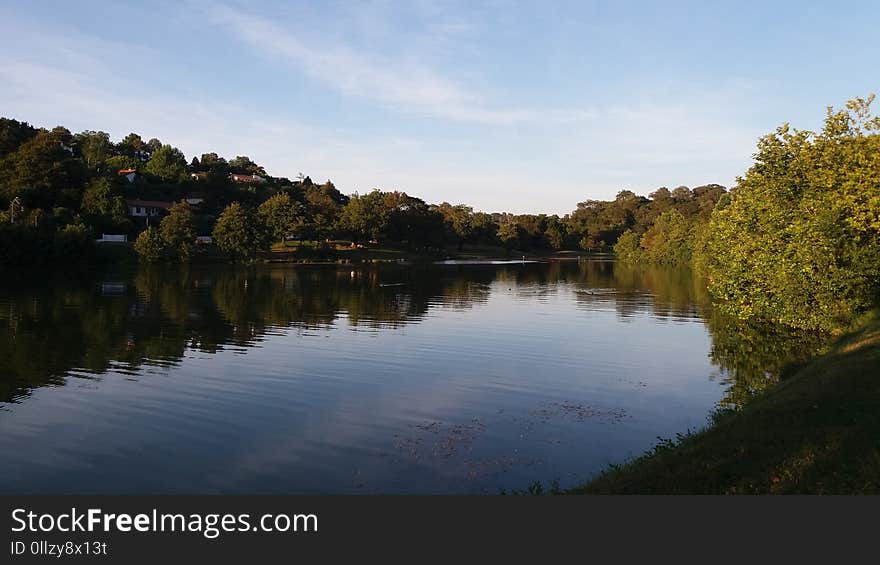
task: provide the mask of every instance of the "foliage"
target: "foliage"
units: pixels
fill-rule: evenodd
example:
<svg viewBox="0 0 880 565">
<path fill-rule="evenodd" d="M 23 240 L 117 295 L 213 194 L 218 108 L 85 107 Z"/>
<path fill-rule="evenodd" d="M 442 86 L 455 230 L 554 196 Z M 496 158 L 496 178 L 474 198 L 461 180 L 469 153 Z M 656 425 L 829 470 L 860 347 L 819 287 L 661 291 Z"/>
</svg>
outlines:
<svg viewBox="0 0 880 565">
<path fill-rule="evenodd" d="M 293 201 L 287 193 L 278 193 L 267 200 L 259 206 L 257 213 L 266 228 L 269 235 L 274 241 L 283 241 L 290 235 L 295 233 L 304 222 L 304 208 L 300 203 Z"/>
<path fill-rule="evenodd" d="M 383 195 L 381 191 L 376 190 L 364 195 L 354 194 L 342 210 L 337 225 L 340 231 L 349 235 L 354 242 L 364 241 L 370 239 L 378 239 L 387 228 L 389 220 L 389 211 L 383 201 Z"/>
<path fill-rule="evenodd" d="M 640 246 L 644 251 L 644 255 L 647 260 L 657 263 L 684 264 L 690 261 L 693 247 L 691 239 L 691 226 L 689 221 L 677 210 L 673 208 L 660 214 L 654 222 L 642 236 L 640 242 Z"/>
<path fill-rule="evenodd" d="M 164 258 L 166 253 L 166 244 L 158 228 L 150 226 L 140 233 L 135 242 L 134 247 L 142 261 L 150 263 L 159 261 Z"/>
<path fill-rule="evenodd" d="M 159 230 L 161 238 L 168 253 L 182 260 L 188 259 L 192 253 L 195 241 L 195 234 L 192 209 L 187 202 L 183 200 L 173 205 L 169 210 L 169 214 L 161 220 Z"/>
<path fill-rule="evenodd" d="M 498 228 L 497 237 L 507 249 L 509 249 L 516 245 L 519 237 L 519 230 L 515 223 L 508 222 L 503 224 Z"/>
<path fill-rule="evenodd" d="M 111 182 L 105 178 L 97 178 L 89 184 L 83 194 L 81 208 L 84 213 L 104 217 L 124 220 L 127 213 L 127 209 L 124 201 L 121 196 L 116 195 Z"/>
<path fill-rule="evenodd" d="M 56 267 L 67 267 L 78 263 L 87 264 L 93 258 L 93 243 L 88 229 L 81 225 L 71 225 L 60 231 L 51 231 L 44 229 L 36 229 L 23 225 L 16 225 L 8 223 L 0 223 L 0 269 L 5 273 L 16 274 L 16 269 L 38 269 L 49 270 Z"/>
<path fill-rule="evenodd" d="M 622 261 L 627 262 L 637 262 L 643 259 L 643 252 L 640 244 L 641 238 L 638 233 L 630 229 L 622 234 L 613 248 L 617 258 Z"/>
<path fill-rule="evenodd" d="M 112 144 L 109 136 L 106 132 L 85 131 L 75 135 L 73 140 L 87 166 L 91 169 L 95 169 L 102 165 L 110 155 L 112 150 Z"/>
<path fill-rule="evenodd" d="M 255 258 L 260 251 L 267 250 L 270 242 L 264 227 L 253 212 L 248 208 L 236 202 L 231 204 L 220 214 L 214 227 L 213 236 L 214 242 L 219 249 L 233 258 L 249 260 Z"/>
<path fill-rule="evenodd" d="M 59 127 L 50 131 L 40 130 L 32 137 L 19 145 L 17 149 L 0 159 L 0 195 L 8 200 L 20 196 L 27 207 L 51 208 L 57 205 L 78 205 L 80 197 L 79 192 L 86 177 L 85 164 L 73 154 L 72 137 L 69 131 Z"/>
<path fill-rule="evenodd" d="M 880 285 L 880 181 L 880 119 L 869 114 L 872 98 L 852 100 L 843 111 L 829 109 L 822 132 L 797 131 L 785 125 L 760 140 L 754 162 L 726 203 L 713 213 L 704 245 L 703 259 L 709 278 L 709 288 L 726 313 L 743 318 L 753 317 L 805 329 L 837 330 L 876 300 Z"/>
<path fill-rule="evenodd" d="M 154 150 L 149 160 L 144 167 L 145 172 L 158 178 L 166 182 L 178 182 L 185 178 L 187 164 L 183 153 L 179 150 L 169 145 L 162 145 Z"/>
</svg>

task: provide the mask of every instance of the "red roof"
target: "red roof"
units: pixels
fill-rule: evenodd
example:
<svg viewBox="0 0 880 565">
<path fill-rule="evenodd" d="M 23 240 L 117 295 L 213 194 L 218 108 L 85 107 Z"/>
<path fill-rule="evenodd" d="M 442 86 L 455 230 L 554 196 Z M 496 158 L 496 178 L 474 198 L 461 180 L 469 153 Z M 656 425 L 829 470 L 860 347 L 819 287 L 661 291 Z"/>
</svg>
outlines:
<svg viewBox="0 0 880 565">
<path fill-rule="evenodd" d="M 118 171 L 119 176 L 120 175 L 126 175 L 131 173 L 135 173 L 137 172 L 136 169 L 122 169 Z"/>
</svg>

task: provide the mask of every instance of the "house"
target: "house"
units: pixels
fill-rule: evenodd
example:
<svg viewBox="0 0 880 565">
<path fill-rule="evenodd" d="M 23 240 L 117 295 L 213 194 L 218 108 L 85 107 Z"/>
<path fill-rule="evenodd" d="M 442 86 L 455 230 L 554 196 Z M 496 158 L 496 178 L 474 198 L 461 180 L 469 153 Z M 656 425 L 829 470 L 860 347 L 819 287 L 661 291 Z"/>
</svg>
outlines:
<svg viewBox="0 0 880 565">
<path fill-rule="evenodd" d="M 129 215 L 133 217 L 156 217 L 169 209 L 173 206 L 174 202 L 154 201 L 134 199 L 126 201 L 129 211 Z"/>
<path fill-rule="evenodd" d="M 208 177 L 208 173 L 206 172 L 194 172 L 190 174 L 191 179 L 197 181 L 204 180 Z"/>
<path fill-rule="evenodd" d="M 266 179 L 262 177 L 257 175 L 245 174 L 236 174 L 234 173 L 229 175 L 229 178 L 235 182 L 246 183 L 261 183 L 266 182 Z"/>
<path fill-rule="evenodd" d="M 118 171 L 118 176 L 123 176 L 129 181 L 127 182 L 132 182 L 136 179 L 137 173 L 136 169 L 122 169 Z"/>
<path fill-rule="evenodd" d="M 127 242 L 127 234 L 110 234 L 102 233 L 102 238 L 94 240 L 98 243 L 123 243 Z"/>
<path fill-rule="evenodd" d="M 190 193 L 186 195 L 185 199 L 188 204 L 192 206 L 198 206 L 204 203 L 206 198 L 205 194 L 201 193 Z"/>
</svg>

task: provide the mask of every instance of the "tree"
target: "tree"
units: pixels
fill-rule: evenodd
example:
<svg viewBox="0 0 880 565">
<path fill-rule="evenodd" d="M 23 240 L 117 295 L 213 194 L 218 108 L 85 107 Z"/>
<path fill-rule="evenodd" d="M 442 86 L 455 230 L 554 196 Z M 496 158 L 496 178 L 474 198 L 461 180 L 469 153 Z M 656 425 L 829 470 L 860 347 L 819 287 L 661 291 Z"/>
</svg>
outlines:
<svg viewBox="0 0 880 565">
<path fill-rule="evenodd" d="M 130 169 L 136 169 L 142 164 L 139 160 L 133 157 L 126 155 L 116 155 L 107 158 L 104 162 L 105 167 L 108 173 L 115 173 L 121 170 Z"/>
<path fill-rule="evenodd" d="M 843 110 L 828 109 L 822 132 L 798 131 L 785 124 L 759 141 L 755 162 L 728 197 L 722 198 L 712 214 L 701 255 L 709 278 L 709 290 L 726 313 L 742 318 L 757 318 L 809 330 L 838 330 L 859 312 L 871 306 L 880 288 L 880 170 L 880 118 L 870 114 L 872 98 L 851 100 Z"/>
<path fill-rule="evenodd" d="M 161 220 L 159 230 L 166 249 L 173 255 L 181 260 L 185 260 L 189 258 L 194 248 L 195 238 L 195 231 L 193 225 L 193 215 L 190 205 L 183 199 L 171 207 L 168 215 Z"/>
<path fill-rule="evenodd" d="M 551 248 L 555 250 L 561 250 L 565 242 L 565 237 L 566 233 L 564 223 L 555 215 L 547 219 L 546 226 L 544 230 L 544 237 Z"/>
<path fill-rule="evenodd" d="M 181 151 L 169 145 L 163 145 L 153 151 L 149 160 L 144 167 L 144 171 L 149 174 L 157 177 L 166 182 L 177 182 L 185 178 L 187 165 L 185 157 Z"/>
<path fill-rule="evenodd" d="M 519 230 L 515 223 L 511 222 L 506 222 L 501 224 L 497 232 L 497 237 L 508 250 L 512 248 L 516 243 L 519 237 Z"/>
<path fill-rule="evenodd" d="M 267 200 L 259 206 L 257 213 L 273 241 L 283 241 L 291 234 L 297 231 L 303 225 L 303 210 L 301 204 L 292 200 L 287 193 L 278 193 Z"/>
<path fill-rule="evenodd" d="M 72 136 L 65 128 L 57 127 L 50 131 L 42 130 L 19 146 L 17 150 L 0 159 L 0 195 L 9 200 L 17 196 L 21 197 L 26 207 L 50 209 L 58 205 L 78 206 L 81 196 L 82 186 L 87 174 L 82 161 L 73 155 Z"/>
<path fill-rule="evenodd" d="M 691 226 L 687 219 L 675 208 L 662 213 L 648 230 L 642 235 L 640 245 L 643 250 L 643 257 L 654 263 L 685 264 L 690 261 L 693 248 L 691 237 Z"/>
<path fill-rule="evenodd" d="M 298 183 L 303 191 L 306 214 L 309 219 L 312 235 L 317 238 L 324 238 L 329 237 L 337 222 L 342 208 L 348 203 L 349 199 L 340 193 L 330 181 L 322 185 L 316 185 L 307 177 L 306 177 Z"/>
<path fill-rule="evenodd" d="M 139 154 L 147 149 L 147 145 L 139 135 L 135 133 L 130 133 L 118 144 L 117 148 L 120 153 L 129 157 L 136 158 Z"/>
<path fill-rule="evenodd" d="M 633 230 L 627 230 L 620 237 L 614 247 L 614 251 L 616 256 L 620 261 L 633 263 L 640 261 L 643 257 L 643 253 L 640 244 L 641 236 Z"/>
<path fill-rule="evenodd" d="M 20 145 L 33 137 L 37 134 L 38 130 L 25 122 L 20 122 L 16 120 L 0 117 L 0 158 L 17 150 Z"/>
<path fill-rule="evenodd" d="M 364 195 L 353 195 L 342 210 L 338 222 L 339 230 L 349 235 L 354 243 L 368 239 L 378 239 L 388 226 L 390 213 L 383 201 L 385 195 L 378 189 Z"/>
<path fill-rule="evenodd" d="M 405 242 L 409 248 L 421 248 L 440 247 L 443 237 L 443 220 L 439 212 L 429 207 L 423 200 L 408 195 L 404 192 L 395 191 L 382 193 L 381 204 L 387 215 L 387 219 L 384 230 L 380 230 L 388 239 L 398 242 Z"/>
<path fill-rule="evenodd" d="M 120 196 L 115 194 L 113 188 L 112 183 L 106 178 L 99 178 L 92 181 L 83 193 L 81 208 L 84 213 L 96 216 L 102 216 L 109 219 L 118 220 L 124 220 L 127 214 L 127 210 L 124 199 Z"/>
<path fill-rule="evenodd" d="M 149 262 L 156 262 L 162 259 L 165 255 L 165 243 L 163 238 L 158 229 L 150 226 L 138 236 L 135 242 L 134 247 L 142 261 Z"/>
<path fill-rule="evenodd" d="M 442 216 L 449 237 L 455 241 L 460 252 L 464 243 L 470 239 L 474 232 L 474 226 L 472 221 L 473 215 L 473 209 L 467 206 L 462 204 L 454 206 L 445 202 L 436 207 Z"/>
<path fill-rule="evenodd" d="M 108 134 L 104 132 L 84 131 L 74 136 L 74 143 L 78 146 L 80 153 L 86 164 L 91 169 L 95 169 L 102 165 L 111 154 L 113 147 Z"/>
<path fill-rule="evenodd" d="M 256 216 L 251 210 L 236 202 L 231 204 L 220 214 L 214 227 L 213 236 L 215 244 L 224 252 L 233 258 L 242 259 L 253 259 L 261 251 L 268 249 L 269 241 L 265 233 L 265 228 Z"/>
<path fill-rule="evenodd" d="M 248 156 L 238 156 L 228 162 L 229 169 L 231 173 L 258 175 L 261 176 L 267 176 L 265 169 L 255 163 Z"/>
</svg>

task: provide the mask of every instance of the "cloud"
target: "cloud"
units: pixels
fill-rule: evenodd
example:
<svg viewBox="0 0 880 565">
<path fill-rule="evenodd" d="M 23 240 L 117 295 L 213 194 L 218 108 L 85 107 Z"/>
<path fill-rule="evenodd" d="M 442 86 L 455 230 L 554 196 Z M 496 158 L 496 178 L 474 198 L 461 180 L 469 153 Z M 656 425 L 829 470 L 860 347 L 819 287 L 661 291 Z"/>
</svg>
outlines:
<svg viewBox="0 0 880 565">
<path fill-rule="evenodd" d="M 503 125 L 568 121 L 589 118 L 593 113 L 582 110 L 511 108 L 499 107 L 471 89 L 429 68 L 423 63 L 399 57 L 384 57 L 355 50 L 346 44 L 309 41 L 300 33 L 292 33 L 269 18 L 244 12 L 226 5 L 210 5 L 207 9 L 211 21 L 264 56 L 278 59 L 311 78 L 337 90 L 347 96 L 369 99 L 383 106 L 400 112 L 473 123 Z M 445 33 L 459 33 L 460 25 L 451 25 L 451 28 L 438 27 Z"/>
</svg>

